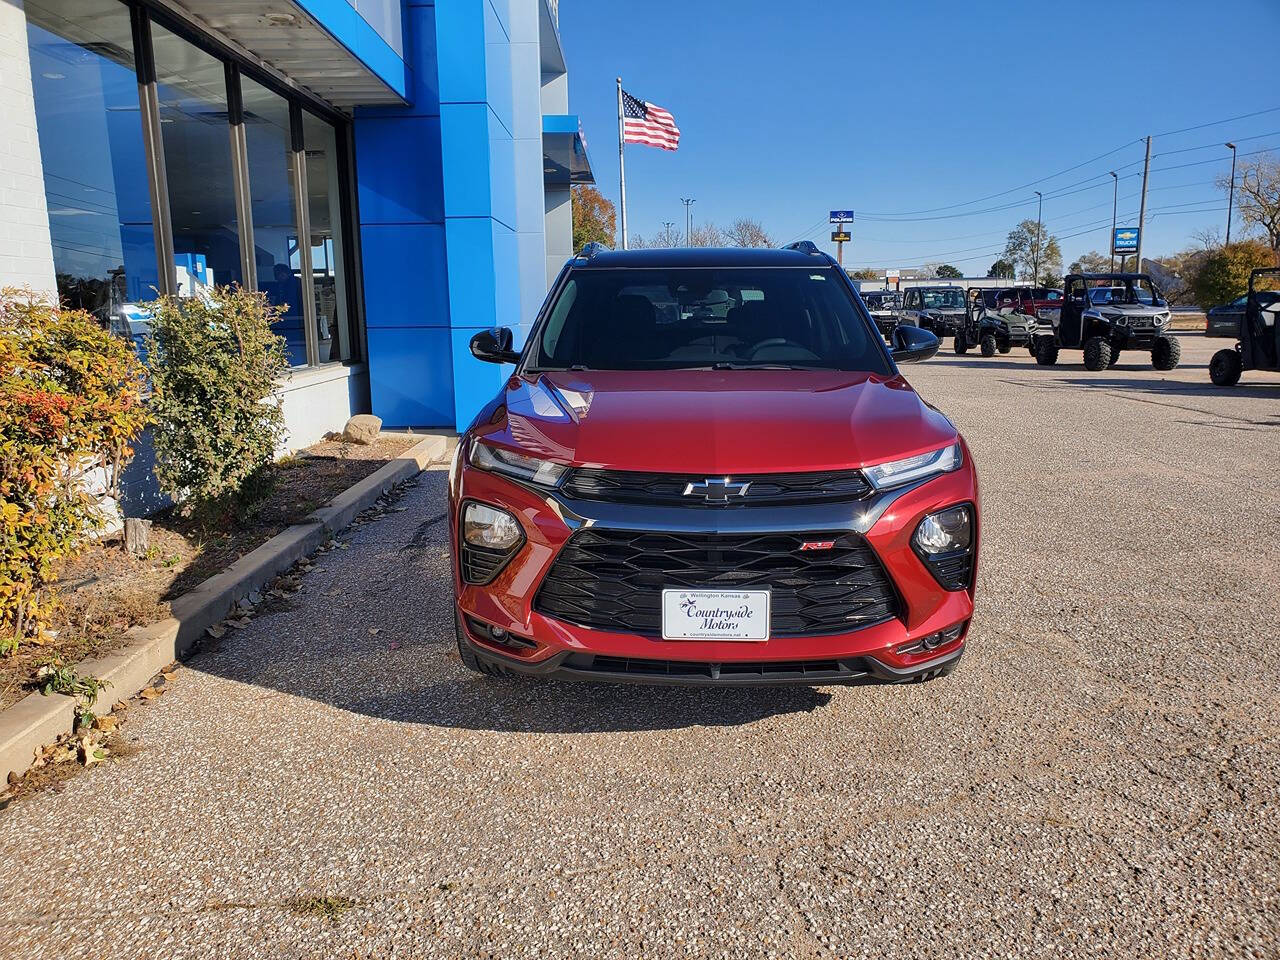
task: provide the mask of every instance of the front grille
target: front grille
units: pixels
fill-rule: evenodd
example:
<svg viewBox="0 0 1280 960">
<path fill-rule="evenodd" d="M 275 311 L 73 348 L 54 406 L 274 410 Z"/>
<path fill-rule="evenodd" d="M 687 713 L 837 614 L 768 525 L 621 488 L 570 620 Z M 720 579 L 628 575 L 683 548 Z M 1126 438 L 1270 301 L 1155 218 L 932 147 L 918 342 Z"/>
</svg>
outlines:
<svg viewBox="0 0 1280 960">
<path fill-rule="evenodd" d="M 534 598 L 534 608 L 540 613 L 583 626 L 651 636 L 661 636 L 661 591 L 665 588 L 744 590 L 771 589 L 771 635 L 780 637 L 822 635 L 851 631 L 887 620 L 898 614 L 897 594 L 874 552 L 861 536 L 845 532 L 722 534 L 636 532 L 589 528 L 576 531 L 564 545 Z M 834 540 L 831 549 L 801 551 L 803 542 Z"/>
<path fill-rule="evenodd" d="M 726 500 L 714 501 L 696 493 L 685 495 L 684 491 L 691 484 L 698 485 L 709 479 L 707 474 L 676 474 L 639 472 L 592 468 L 575 468 L 561 488 L 564 495 L 575 499 L 633 504 L 674 505 L 686 507 L 770 506 L 863 499 L 873 491 L 859 470 L 769 474 L 736 474 L 728 478 L 735 484 L 748 484 L 742 495 L 730 494 Z"/>
</svg>

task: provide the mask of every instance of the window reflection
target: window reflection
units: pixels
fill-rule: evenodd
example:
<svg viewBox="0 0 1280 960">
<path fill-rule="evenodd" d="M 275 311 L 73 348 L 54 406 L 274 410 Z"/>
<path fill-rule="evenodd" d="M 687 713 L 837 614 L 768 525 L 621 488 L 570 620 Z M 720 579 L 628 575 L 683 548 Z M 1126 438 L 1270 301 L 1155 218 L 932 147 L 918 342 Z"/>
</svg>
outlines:
<svg viewBox="0 0 1280 960">
<path fill-rule="evenodd" d="M 180 296 L 198 295 L 214 285 L 242 282 L 238 225 L 233 181 L 224 64 L 156 24 L 152 26 L 153 44 L 175 256 L 177 289 Z"/>
<path fill-rule="evenodd" d="M 241 85 L 253 226 L 254 254 L 258 287 L 273 304 L 284 307 L 284 315 L 274 330 L 286 338 L 287 352 L 292 365 L 299 366 L 308 363 L 304 330 L 303 303 L 304 292 L 299 271 L 295 265 L 298 241 L 294 180 L 294 169 L 289 106 L 286 100 L 247 77 L 241 76 Z"/>
<path fill-rule="evenodd" d="M 302 115 L 306 162 L 311 254 L 320 362 L 352 359 L 349 325 L 347 318 L 347 297 L 341 231 L 340 189 L 338 172 L 336 131 L 332 125 L 304 111 Z"/>
<path fill-rule="evenodd" d="M 92 312 L 105 327 L 125 336 L 140 337 L 145 331 L 134 328 L 126 305 L 151 298 L 158 281 L 151 211 L 128 9 L 116 0 L 26 0 L 32 82 L 58 291 L 63 304 Z"/>
</svg>

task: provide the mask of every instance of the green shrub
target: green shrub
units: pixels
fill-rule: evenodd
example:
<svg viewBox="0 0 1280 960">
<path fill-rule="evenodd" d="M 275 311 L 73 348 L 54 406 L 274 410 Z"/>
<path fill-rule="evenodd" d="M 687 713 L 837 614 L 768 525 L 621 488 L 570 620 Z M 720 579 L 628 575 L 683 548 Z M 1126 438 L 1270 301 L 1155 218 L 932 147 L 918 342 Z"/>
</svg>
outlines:
<svg viewBox="0 0 1280 960">
<path fill-rule="evenodd" d="M 162 490 L 211 519 L 243 507 L 260 489 L 259 482 L 284 436 L 284 422 L 277 382 L 289 369 L 284 339 L 271 331 L 283 308 L 271 305 L 263 294 L 234 287 L 217 287 L 209 299 L 163 297 L 147 305 L 152 312 L 151 331 L 147 341 L 147 363 L 153 390 L 151 403 L 157 479 Z"/>
<path fill-rule="evenodd" d="M 1276 255 L 1266 244 L 1255 240 L 1248 240 L 1214 249 L 1206 254 L 1191 280 L 1190 285 L 1195 303 L 1206 309 L 1229 302 L 1246 293 L 1250 274 L 1253 269 L 1276 266 Z"/>
<path fill-rule="evenodd" d="M 143 371 L 130 342 L 104 331 L 92 316 L 79 310 L 64 310 L 31 291 L 6 288 L 0 291 L 0 652 L 11 652 L 24 639 L 40 639 L 55 598 L 52 589 L 64 561 L 75 553 L 86 534 L 100 528 L 106 518 L 85 482 L 89 471 L 106 470 L 107 492 L 118 493 L 119 473 L 132 454 L 131 444 L 144 427 L 147 415 L 141 400 Z"/>
</svg>

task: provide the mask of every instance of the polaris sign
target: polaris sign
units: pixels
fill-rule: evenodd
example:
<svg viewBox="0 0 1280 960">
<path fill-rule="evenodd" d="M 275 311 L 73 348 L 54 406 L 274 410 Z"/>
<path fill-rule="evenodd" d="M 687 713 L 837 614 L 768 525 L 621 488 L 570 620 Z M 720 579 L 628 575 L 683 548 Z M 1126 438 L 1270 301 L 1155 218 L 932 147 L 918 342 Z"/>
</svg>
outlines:
<svg viewBox="0 0 1280 960">
<path fill-rule="evenodd" d="M 1112 253 L 1116 255 L 1124 255 L 1135 254 L 1139 248 L 1140 228 L 1115 228 L 1113 236 Z"/>
<path fill-rule="evenodd" d="M 854 221 L 854 211 L 850 210 L 831 210 L 829 216 L 829 222 L 835 224 L 840 224 Z"/>
</svg>

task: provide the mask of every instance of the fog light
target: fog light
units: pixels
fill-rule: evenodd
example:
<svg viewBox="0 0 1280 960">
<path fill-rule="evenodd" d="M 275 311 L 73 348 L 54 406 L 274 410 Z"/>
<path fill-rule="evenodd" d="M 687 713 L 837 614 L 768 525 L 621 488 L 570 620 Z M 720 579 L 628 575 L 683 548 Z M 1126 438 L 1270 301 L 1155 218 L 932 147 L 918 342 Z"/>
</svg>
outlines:
<svg viewBox="0 0 1280 960">
<path fill-rule="evenodd" d="M 968 506 L 962 505 L 926 516 L 920 523 L 914 535 L 915 544 L 920 551 L 931 556 L 970 549 L 972 541 L 972 530 L 971 513 Z"/>
<path fill-rule="evenodd" d="M 502 509 L 479 503 L 471 502 L 465 506 L 463 525 L 463 537 L 466 543 L 473 546 L 502 551 L 513 549 L 521 542 L 523 534 L 519 523 L 513 515 Z"/>
</svg>

